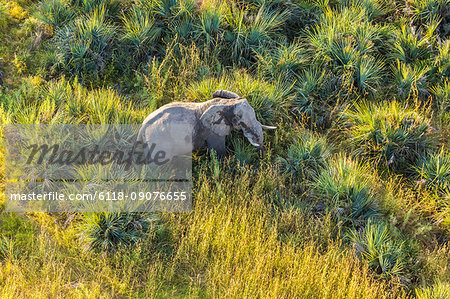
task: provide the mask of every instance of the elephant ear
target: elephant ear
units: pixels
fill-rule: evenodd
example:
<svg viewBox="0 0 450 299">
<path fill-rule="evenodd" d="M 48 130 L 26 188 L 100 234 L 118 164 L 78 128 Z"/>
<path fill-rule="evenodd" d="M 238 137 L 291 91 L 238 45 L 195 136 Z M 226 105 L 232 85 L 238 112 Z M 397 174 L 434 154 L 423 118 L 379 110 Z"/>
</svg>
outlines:
<svg viewBox="0 0 450 299">
<path fill-rule="evenodd" d="M 205 127 L 210 129 L 214 134 L 221 136 L 225 136 L 229 134 L 231 130 L 231 123 L 230 118 L 232 117 L 231 112 L 232 107 L 227 105 L 216 105 L 212 106 L 205 111 L 200 118 L 200 120 Z"/>
</svg>

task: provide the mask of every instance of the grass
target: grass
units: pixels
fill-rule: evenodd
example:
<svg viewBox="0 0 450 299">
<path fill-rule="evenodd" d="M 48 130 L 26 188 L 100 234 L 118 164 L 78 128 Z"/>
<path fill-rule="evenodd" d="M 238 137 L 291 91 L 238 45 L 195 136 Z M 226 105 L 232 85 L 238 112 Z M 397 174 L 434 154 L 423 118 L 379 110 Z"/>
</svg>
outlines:
<svg viewBox="0 0 450 299">
<path fill-rule="evenodd" d="M 394 3 L 378 0 L 308 1 L 217 1 L 167 0 L 145 1 L 88 0 L 14 1 L 0 0 L 0 128 L 10 123 L 33 124 L 137 124 L 158 107 L 174 101 L 195 102 L 208 101 L 215 90 L 228 89 L 249 100 L 261 124 L 278 126 L 277 131 L 266 131 L 263 157 L 236 131 L 227 138 L 229 157 L 218 159 L 214 153 L 196 153 L 193 164 L 194 208 L 190 213 L 123 214 L 39 213 L 15 214 L 5 212 L 5 175 L 0 173 L 0 298 L 77 297 L 152 297 L 369 298 L 448 298 L 450 213 L 449 166 L 450 134 L 448 3 L 442 0 L 426 0 Z M 5 157 L 3 145 L 0 156 Z"/>
</svg>

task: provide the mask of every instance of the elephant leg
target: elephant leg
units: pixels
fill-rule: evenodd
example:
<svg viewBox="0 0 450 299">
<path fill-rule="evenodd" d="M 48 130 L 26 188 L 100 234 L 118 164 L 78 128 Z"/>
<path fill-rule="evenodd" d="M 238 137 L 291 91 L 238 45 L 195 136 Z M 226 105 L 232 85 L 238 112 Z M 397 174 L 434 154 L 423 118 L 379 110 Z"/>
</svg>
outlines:
<svg viewBox="0 0 450 299">
<path fill-rule="evenodd" d="M 226 156 L 226 150 L 225 141 L 225 137 L 217 136 L 211 136 L 207 138 L 207 142 L 208 148 L 209 150 L 214 149 L 217 153 L 218 157 L 222 157 Z"/>
</svg>

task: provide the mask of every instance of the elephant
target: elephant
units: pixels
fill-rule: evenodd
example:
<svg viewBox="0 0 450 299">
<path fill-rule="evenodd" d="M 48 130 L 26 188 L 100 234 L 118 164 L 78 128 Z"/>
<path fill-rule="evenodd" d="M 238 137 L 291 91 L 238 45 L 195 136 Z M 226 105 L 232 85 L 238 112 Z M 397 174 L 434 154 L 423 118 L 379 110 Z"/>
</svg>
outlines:
<svg viewBox="0 0 450 299">
<path fill-rule="evenodd" d="M 209 150 L 214 149 L 220 158 L 226 155 L 225 139 L 232 129 L 241 130 L 251 144 L 263 152 L 263 129 L 276 129 L 276 127 L 262 125 L 256 118 L 255 112 L 247 100 L 232 92 L 224 90 L 218 90 L 212 94 L 213 99 L 201 103 L 185 102 L 172 102 L 161 107 L 146 117 L 139 131 L 137 140 L 148 145 L 157 139 L 159 145 L 166 153 L 166 157 L 170 159 L 175 156 L 190 155 L 192 151 L 202 149 L 206 144 Z"/>
</svg>

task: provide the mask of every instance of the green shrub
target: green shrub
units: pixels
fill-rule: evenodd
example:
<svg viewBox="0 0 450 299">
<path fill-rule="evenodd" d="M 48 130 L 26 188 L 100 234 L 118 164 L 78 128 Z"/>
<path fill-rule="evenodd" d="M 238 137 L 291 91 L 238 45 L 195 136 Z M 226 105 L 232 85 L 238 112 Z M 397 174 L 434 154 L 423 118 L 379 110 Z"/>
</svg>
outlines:
<svg viewBox="0 0 450 299">
<path fill-rule="evenodd" d="M 287 80 L 296 80 L 301 71 L 307 64 L 309 60 L 309 56 L 301 45 L 297 43 L 293 43 L 288 46 L 281 45 L 274 49 L 266 49 L 257 55 L 258 59 L 258 66 L 261 73 L 269 78 Z"/>
<path fill-rule="evenodd" d="M 396 90 L 397 88 L 397 93 L 401 98 L 406 99 L 410 97 L 416 97 L 420 95 L 428 95 L 429 93 L 427 89 L 427 72 L 429 71 L 429 67 L 426 65 L 410 65 L 397 61 L 397 66 L 392 68 L 394 75 L 394 81 Z"/>
<path fill-rule="evenodd" d="M 348 235 L 353 244 L 354 248 L 359 256 L 368 263 L 371 268 L 377 273 L 384 276 L 397 276 L 402 274 L 404 268 L 404 264 L 402 250 L 402 244 L 399 244 L 398 241 L 393 240 L 389 232 L 388 226 L 384 224 L 371 221 L 369 221 L 362 231 L 358 232 L 353 231 Z"/>
<path fill-rule="evenodd" d="M 403 105 L 396 101 L 379 103 L 372 103 L 364 102 L 360 104 L 355 104 L 354 110 L 348 109 L 343 113 L 346 124 L 348 137 L 355 154 L 363 158 L 367 158 L 373 161 L 379 165 L 384 165 L 393 170 L 401 172 L 407 171 L 410 164 L 414 164 L 419 157 L 433 148 L 434 143 L 434 139 L 431 133 L 430 119 L 426 118 L 425 113 L 419 111 L 420 107 L 410 107 Z"/>
<path fill-rule="evenodd" d="M 250 164 L 257 159 L 258 155 L 258 151 L 254 146 L 249 143 L 247 139 L 241 136 L 233 136 L 236 134 L 231 134 L 232 136 L 230 136 L 232 146 L 234 154 L 237 160 L 241 163 L 246 164 Z"/>
<path fill-rule="evenodd" d="M 345 0 L 341 2 L 342 7 L 352 8 L 356 8 L 366 12 L 366 14 L 369 18 L 371 20 L 375 19 L 387 13 L 389 10 L 386 3 L 384 1 L 370 0 Z"/>
<path fill-rule="evenodd" d="M 76 75 L 82 78 L 88 77 L 92 74 L 96 77 L 105 69 L 110 61 L 111 57 L 112 44 L 114 40 L 116 32 L 114 27 L 108 24 L 105 18 L 105 9 L 96 10 L 87 17 L 81 17 L 76 20 L 74 24 L 68 26 L 57 32 L 56 41 L 57 45 L 62 52 L 59 57 L 61 66 L 66 73 L 72 75 Z"/>
<path fill-rule="evenodd" d="M 1 261 L 5 259 L 13 259 L 17 258 L 20 252 L 19 251 L 16 247 L 16 245 L 13 239 L 8 238 L 4 236 L 0 238 L 0 261 Z"/>
<path fill-rule="evenodd" d="M 437 105 L 441 112 L 450 112 L 450 81 L 446 80 L 440 85 L 438 85 L 431 89 L 431 91 L 436 97 L 437 101 Z"/>
<path fill-rule="evenodd" d="M 44 22 L 46 25 L 51 26 L 56 29 L 56 28 L 60 28 L 71 21 L 73 20 L 74 14 L 67 0 L 51 0 L 49 1 L 42 1 L 39 5 L 37 16 L 37 18 Z"/>
<path fill-rule="evenodd" d="M 421 179 L 425 180 L 426 184 L 432 189 L 438 191 L 442 193 L 446 190 L 450 190 L 450 154 L 442 148 L 438 153 L 431 153 L 423 157 L 418 160 L 416 170 L 420 176 Z"/>
<path fill-rule="evenodd" d="M 420 31 L 416 31 L 408 25 L 402 24 L 399 31 L 395 34 L 394 41 L 392 48 L 391 56 L 395 59 L 407 64 L 416 64 L 417 62 L 426 60 L 430 58 L 432 53 L 430 47 L 431 42 L 429 38 L 426 34 L 422 35 Z"/>
<path fill-rule="evenodd" d="M 438 52 L 436 56 L 435 57 L 435 61 L 434 65 L 436 69 L 436 78 L 437 78 L 439 82 L 442 78 L 442 77 L 446 77 L 448 80 L 450 77 L 450 40 L 446 39 L 448 40 L 441 41 L 439 42 L 438 47 Z"/>
<path fill-rule="evenodd" d="M 381 85 L 381 81 L 384 73 L 384 64 L 378 61 L 374 58 L 370 56 L 365 56 L 358 60 L 355 65 L 354 82 L 357 89 L 364 95 L 374 95 L 378 93 Z"/>
<path fill-rule="evenodd" d="M 248 11 L 244 8 L 238 8 L 235 4 L 229 10 L 226 17 L 227 25 L 224 38 L 227 44 L 223 47 L 222 55 L 226 57 L 230 57 L 231 62 L 244 66 L 249 66 L 255 59 L 254 55 L 256 50 L 263 46 L 267 46 L 281 37 L 280 27 L 285 21 L 287 16 L 287 12 L 280 12 L 268 10 L 263 6 L 259 9 L 256 15 L 249 15 Z"/>
<path fill-rule="evenodd" d="M 201 9 L 199 19 L 200 17 L 200 21 L 197 27 L 196 34 L 198 39 L 202 40 L 205 46 L 209 48 L 217 47 L 220 39 L 223 34 L 223 27 L 225 24 L 225 20 L 226 6 L 223 2 L 217 5 L 209 5 Z"/>
<path fill-rule="evenodd" d="M 313 184 L 314 190 L 314 195 L 318 201 L 324 201 L 327 210 L 331 212 L 341 224 L 358 227 L 363 225 L 370 218 L 378 215 L 374 188 L 376 183 L 370 174 L 374 172 L 369 167 L 342 155 L 339 155 L 330 161 L 329 166 L 321 171 L 321 172 L 315 179 Z"/>
<path fill-rule="evenodd" d="M 155 20 L 152 19 L 150 15 L 143 10 L 135 7 L 127 16 L 123 15 L 123 31 L 121 39 L 124 43 L 128 53 L 132 55 L 133 58 L 138 59 L 142 59 L 144 55 L 149 55 L 156 50 L 162 30 L 155 25 Z"/>
<path fill-rule="evenodd" d="M 344 93 L 341 80 L 320 67 L 313 66 L 305 70 L 301 73 L 295 86 L 296 95 L 292 104 L 293 111 L 309 123 L 313 129 L 325 129 L 329 127 L 331 123 L 333 110 L 338 112 L 340 104 L 340 92 Z"/>
<path fill-rule="evenodd" d="M 413 11 L 415 17 L 422 21 L 426 22 L 430 22 L 434 20 L 440 19 L 445 16 L 445 12 L 449 4 L 449 0 L 412 0 L 411 4 Z"/>
<path fill-rule="evenodd" d="M 105 16 L 112 19 L 116 17 L 121 7 L 120 0 L 71 0 L 73 4 L 77 6 L 80 14 L 89 14 L 97 10 L 105 10 Z"/>
<path fill-rule="evenodd" d="M 150 226 L 150 220 L 138 213 L 111 213 L 99 212 L 97 213 L 87 213 L 83 218 L 82 224 L 80 224 L 81 236 L 85 244 L 85 249 L 98 251 L 107 254 L 113 253 L 121 247 L 136 244 L 139 240 L 143 238 Z"/>
<path fill-rule="evenodd" d="M 381 44 L 383 34 L 385 29 L 377 25 L 367 21 L 364 10 L 353 8 L 346 8 L 338 11 L 327 10 L 322 16 L 314 29 L 308 32 L 307 37 L 309 43 L 312 47 L 316 54 L 316 59 L 323 61 L 330 61 L 335 68 L 346 69 L 351 68 L 361 55 L 373 55 L 377 53 L 377 45 Z"/>
<path fill-rule="evenodd" d="M 296 141 L 289 147 L 286 154 L 286 158 L 280 157 L 278 158 L 278 162 L 283 172 L 287 173 L 301 180 L 306 179 L 311 180 L 319 175 L 320 172 L 326 167 L 330 153 L 329 146 L 326 140 L 308 131 L 303 131 Z"/>
</svg>

